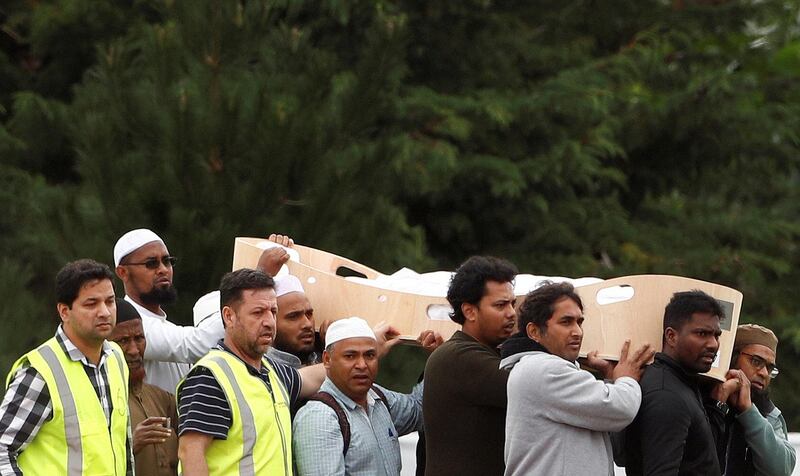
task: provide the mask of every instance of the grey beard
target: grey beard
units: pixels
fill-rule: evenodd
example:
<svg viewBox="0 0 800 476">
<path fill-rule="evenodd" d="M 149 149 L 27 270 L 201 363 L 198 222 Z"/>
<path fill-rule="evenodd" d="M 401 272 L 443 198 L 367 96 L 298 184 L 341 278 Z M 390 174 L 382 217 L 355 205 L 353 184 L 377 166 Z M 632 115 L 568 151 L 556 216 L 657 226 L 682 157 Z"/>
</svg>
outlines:
<svg viewBox="0 0 800 476">
<path fill-rule="evenodd" d="M 157 305 L 170 304 L 174 303 L 177 299 L 177 289 L 171 285 L 167 288 L 162 289 L 154 287 L 150 292 L 140 294 L 140 298 L 143 304 Z"/>
</svg>

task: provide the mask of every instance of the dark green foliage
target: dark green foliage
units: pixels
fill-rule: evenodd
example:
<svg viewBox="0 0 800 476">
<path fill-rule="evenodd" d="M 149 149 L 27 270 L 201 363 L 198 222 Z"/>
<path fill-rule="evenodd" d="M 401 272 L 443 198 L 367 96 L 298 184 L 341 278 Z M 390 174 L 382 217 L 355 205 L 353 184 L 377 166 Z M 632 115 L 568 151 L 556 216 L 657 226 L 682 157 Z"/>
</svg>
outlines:
<svg viewBox="0 0 800 476">
<path fill-rule="evenodd" d="M 51 315 L 51 278 L 65 261 L 87 255 L 110 263 L 112 243 L 125 230 L 146 225 L 161 234 L 181 261 L 175 278 L 182 297 L 169 315 L 186 323 L 195 297 L 211 289 L 230 265 L 233 236 L 290 233 L 298 242 L 339 253 L 387 272 L 404 265 L 421 270 L 451 268 L 473 253 L 491 253 L 512 259 L 521 270 L 538 274 L 611 277 L 637 273 L 679 274 L 726 284 L 745 292 L 743 321 L 772 325 L 782 339 L 775 396 L 794 429 L 800 428 L 800 399 L 792 393 L 800 335 L 793 298 L 800 275 L 798 182 L 800 163 L 800 5 L 789 1 L 700 0 L 600 2 L 388 0 L 343 2 L 198 0 L 193 2 L 56 0 L 33 3 L 18 1 L 5 6 L 0 52 L 0 177 L 6 214 L 0 220 L 4 253 L 0 279 L 5 298 L 2 366 L 53 330 L 40 324 Z"/>
</svg>

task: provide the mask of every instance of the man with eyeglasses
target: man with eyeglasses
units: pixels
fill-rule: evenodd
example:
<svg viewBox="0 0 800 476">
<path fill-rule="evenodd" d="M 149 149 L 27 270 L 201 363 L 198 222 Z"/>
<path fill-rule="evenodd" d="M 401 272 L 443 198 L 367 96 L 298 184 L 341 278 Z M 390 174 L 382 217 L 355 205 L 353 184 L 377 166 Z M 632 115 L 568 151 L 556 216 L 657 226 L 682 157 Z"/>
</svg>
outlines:
<svg viewBox="0 0 800 476">
<path fill-rule="evenodd" d="M 724 475 L 791 475 L 796 461 L 795 449 L 788 441 L 787 425 L 780 411 L 769 398 L 768 388 L 772 379 L 779 375 L 775 363 L 778 339 L 770 329 L 755 324 L 745 324 L 738 327 L 734 347 L 730 377 L 738 380 L 737 391 L 733 392 L 727 402 L 730 406 L 730 410 L 715 405 L 708 409 L 710 416 L 718 418 L 724 415 L 723 433 L 718 437 L 718 453 Z"/>
<path fill-rule="evenodd" d="M 148 343 L 144 356 L 145 382 L 159 387 L 173 394 L 180 379 L 189 371 L 191 364 L 202 357 L 224 333 L 221 323 L 215 319 L 197 327 L 179 326 L 167 320 L 167 315 L 161 306 L 173 303 L 177 298 L 177 292 L 173 284 L 173 268 L 177 261 L 169 252 L 163 240 L 150 229 L 136 229 L 121 235 L 114 248 L 115 272 L 124 284 L 125 300 L 131 303 L 141 316 L 145 337 Z"/>
<path fill-rule="evenodd" d="M 167 320 L 167 315 L 161 306 L 173 303 L 177 298 L 177 292 L 173 284 L 173 269 L 177 262 L 176 258 L 170 254 L 163 240 L 150 229 L 134 229 L 121 236 L 114 247 L 115 272 L 124 284 L 125 299 L 133 305 L 141 316 L 147 345 L 144 356 L 145 382 L 159 387 L 171 393 L 175 392 L 177 384 L 188 372 L 192 364 L 204 356 L 224 335 L 224 330 L 220 319 L 207 319 L 195 326 L 179 326 Z M 275 274 L 288 259 L 288 253 L 280 246 L 263 251 L 257 266 L 270 274 Z M 285 246 L 292 246 L 292 240 L 282 235 L 272 235 L 269 239 Z"/>
</svg>

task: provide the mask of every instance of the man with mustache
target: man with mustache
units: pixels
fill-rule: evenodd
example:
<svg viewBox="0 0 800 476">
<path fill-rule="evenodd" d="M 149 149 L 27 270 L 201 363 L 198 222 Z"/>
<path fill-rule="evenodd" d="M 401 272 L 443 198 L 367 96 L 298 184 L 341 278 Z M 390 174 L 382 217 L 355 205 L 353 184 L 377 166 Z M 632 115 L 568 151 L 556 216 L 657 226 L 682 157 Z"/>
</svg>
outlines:
<svg viewBox="0 0 800 476">
<path fill-rule="evenodd" d="M 98 474 L 120 476 L 133 474 L 134 468 L 130 437 L 130 422 L 128 410 L 128 369 L 122 352 L 117 344 L 107 341 L 116 321 L 116 307 L 111 270 L 105 265 L 85 258 L 65 265 L 56 276 L 57 311 L 61 321 L 53 337 L 15 362 L 6 380 L 6 392 L 0 407 L 0 475 L 32 474 L 51 475 Z"/>
<path fill-rule="evenodd" d="M 504 474 L 503 452 L 505 428 L 507 369 L 499 369 L 500 357 L 498 348 L 513 332 L 515 325 L 515 297 L 512 283 L 517 273 L 516 267 L 504 260 L 491 257 L 473 256 L 458 267 L 450 282 L 447 298 L 453 309 L 451 319 L 463 327 L 432 353 L 425 367 L 424 409 L 426 448 L 426 476 L 462 475 L 488 476 Z M 476 442 L 480 442 L 480 449 L 476 450 Z"/>
<path fill-rule="evenodd" d="M 298 370 L 278 362 L 265 355 L 274 339 L 277 304 L 273 279 L 263 271 L 243 268 L 225 275 L 220 284 L 220 309 L 225 331 L 224 338 L 199 361 L 178 388 L 179 435 L 179 457 L 183 473 L 191 476 L 241 474 L 240 469 L 251 474 L 292 475 L 292 467 L 290 407 L 301 397 L 308 397 L 318 390 L 324 378 L 324 368 L 320 365 L 306 367 Z"/>
<path fill-rule="evenodd" d="M 635 418 L 641 399 L 641 392 L 638 383 L 643 367 L 655 354 L 648 343 L 629 355 L 629 341 L 623 345 L 617 365 L 597 357 L 597 351 L 589 352 L 587 364 L 601 372 L 607 381 L 599 380 L 576 364 L 582 342 L 583 304 L 570 283 L 552 283 L 541 286 L 527 295 L 520 309 L 518 325 L 530 338 L 530 350 L 503 359 L 500 367 L 509 369 L 505 449 L 506 475 L 548 474 L 565 476 L 584 475 L 612 476 L 614 472 L 610 432 L 622 430 Z"/>
<path fill-rule="evenodd" d="M 115 273 L 123 282 L 126 300 L 134 306 L 141 316 L 144 331 L 148 344 L 144 358 L 146 374 L 146 382 L 157 386 L 168 392 L 174 392 L 177 384 L 188 372 L 191 365 L 207 353 L 224 334 L 221 319 L 205 319 L 196 326 L 179 326 L 169 321 L 162 306 L 173 303 L 177 298 L 177 291 L 173 284 L 173 271 L 178 259 L 170 254 L 163 240 L 150 229 L 134 229 L 122 235 L 114 246 Z M 290 258 L 283 248 L 277 247 L 263 251 L 258 266 L 272 275 Z M 291 239 L 282 235 L 271 235 L 270 240 L 290 247 L 293 243 Z"/>
<path fill-rule="evenodd" d="M 323 363 L 327 371 L 327 377 L 317 394 L 299 410 L 294 422 L 294 450 L 299 476 L 381 475 L 400 476 L 401 466 L 399 436 L 422 429 L 422 384 L 418 384 L 410 395 L 400 394 L 373 385 L 378 369 L 378 352 L 375 334 L 364 319 L 353 317 L 334 321 L 327 330 Z"/>
<path fill-rule="evenodd" d="M 635 420 L 623 433 L 625 466 L 627 475 L 683 475 L 712 476 L 721 474 L 712 427 L 703 406 L 703 400 L 697 376 L 711 369 L 719 347 L 720 321 L 725 315 L 720 305 L 714 298 L 699 290 L 674 293 L 665 310 L 663 324 L 662 351 L 656 354 L 654 363 L 647 367 L 640 381 L 642 392 L 642 403 Z"/>
<path fill-rule="evenodd" d="M 773 378 L 779 374 L 775 364 L 778 339 L 770 329 L 755 324 L 744 324 L 737 328 L 732 361 L 733 374 L 740 382 L 740 389 L 732 394 L 728 401 L 732 410 L 727 414 L 725 429 L 718 446 L 723 471 L 727 475 L 776 475 L 789 476 L 793 471 L 796 460 L 795 448 L 788 442 L 787 426 L 780 410 L 770 401 L 768 389 Z M 719 413 L 719 409 L 715 406 L 707 411 Z"/>
<path fill-rule="evenodd" d="M 145 372 L 143 357 L 147 345 L 142 325 L 142 319 L 131 303 L 117 298 L 117 323 L 109 339 L 117 343 L 123 351 L 130 373 L 129 384 L 129 399 L 128 403 L 133 431 L 133 451 L 137 475 L 172 476 L 177 475 L 178 456 L 177 416 L 175 399 L 173 395 L 155 386 L 144 383 Z"/>
<path fill-rule="evenodd" d="M 291 274 L 275 277 L 275 290 L 277 298 L 278 312 L 276 319 L 276 333 L 274 346 L 270 356 L 296 368 L 303 366 L 316 364 L 322 362 L 322 339 L 319 333 L 315 332 L 314 308 L 305 293 L 299 279 Z M 326 327 L 324 321 L 322 328 Z"/>
</svg>

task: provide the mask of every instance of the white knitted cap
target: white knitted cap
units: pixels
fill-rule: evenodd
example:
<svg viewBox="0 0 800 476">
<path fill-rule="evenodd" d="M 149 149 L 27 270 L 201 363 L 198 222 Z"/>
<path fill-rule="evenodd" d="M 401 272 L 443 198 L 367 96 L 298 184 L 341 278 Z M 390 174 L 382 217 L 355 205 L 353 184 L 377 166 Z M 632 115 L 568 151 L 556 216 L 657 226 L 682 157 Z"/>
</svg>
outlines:
<svg viewBox="0 0 800 476">
<path fill-rule="evenodd" d="M 162 239 L 151 230 L 142 228 L 133 230 L 126 233 L 120 237 L 114 247 L 114 260 L 115 266 L 119 266 L 121 260 L 129 254 L 147 244 L 153 242 L 159 242 L 164 243 Z"/>
<path fill-rule="evenodd" d="M 276 297 L 279 297 L 289 293 L 295 292 L 304 293 L 304 289 L 299 279 L 293 275 L 288 274 L 275 277 L 275 287 Z"/>
<path fill-rule="evenodd" d="M 377 340 L 375 335 L 369 325 L 364 319 L 357 317 L 351 317 L 338 320 L 334 322 L 328 327 L 325 338 L 325 346 L 327 347 L 339 341 L 351 338 L 365 337 Z"/>
</svg>

